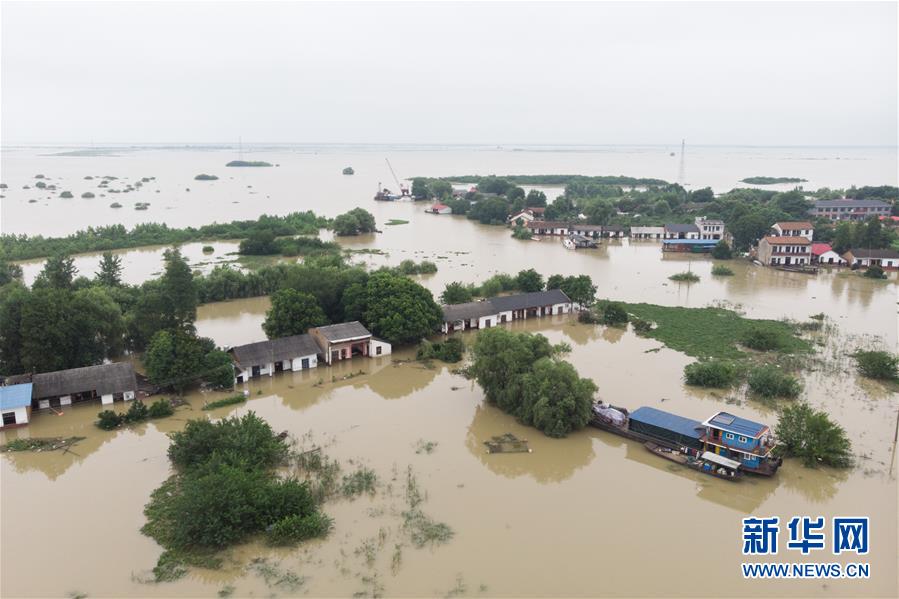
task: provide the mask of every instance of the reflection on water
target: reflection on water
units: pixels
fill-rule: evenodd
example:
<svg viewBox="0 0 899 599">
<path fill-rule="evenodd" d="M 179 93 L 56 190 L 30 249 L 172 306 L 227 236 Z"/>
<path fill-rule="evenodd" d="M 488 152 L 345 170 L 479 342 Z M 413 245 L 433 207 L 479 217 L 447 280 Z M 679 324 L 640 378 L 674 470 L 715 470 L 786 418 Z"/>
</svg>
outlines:
<svg viewBox="0 0 899 599">
<path fill-rule="evenodd" d="M 511 478 L 528 475 L 541 484 L 561 482 L 569 478 L 579 469 L 587 465 L 594 458 L 593 443 L 590 435 L 585 432 L 576 433 L 561 441 L 548 438 L 532 428 L 520 424 L 494 406 L 487 403 L 477 406 L 465 440 L 466 447 L 492 472 Z M 517 437 L 528 441 L 531 453 L 487 453 L 484 441 L 510 432 Z"/>
</svg>

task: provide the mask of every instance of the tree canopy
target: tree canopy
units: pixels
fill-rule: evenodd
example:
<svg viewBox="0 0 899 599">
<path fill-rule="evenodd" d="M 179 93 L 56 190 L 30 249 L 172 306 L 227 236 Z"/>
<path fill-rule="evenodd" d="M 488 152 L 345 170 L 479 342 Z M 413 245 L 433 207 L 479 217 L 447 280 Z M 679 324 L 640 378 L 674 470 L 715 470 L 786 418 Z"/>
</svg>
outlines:
<svg viewBox="0 0 899 599">
<path fill-rule="evenodd" d="M 329 324 L 329 320 L 313 295 L 290 288 L 277 290 L 271 297 L 271 307 L 267 313 L 262 327 L 268 338 L 272 339 L 305 333 L 311 328 Z"/>
</svg>

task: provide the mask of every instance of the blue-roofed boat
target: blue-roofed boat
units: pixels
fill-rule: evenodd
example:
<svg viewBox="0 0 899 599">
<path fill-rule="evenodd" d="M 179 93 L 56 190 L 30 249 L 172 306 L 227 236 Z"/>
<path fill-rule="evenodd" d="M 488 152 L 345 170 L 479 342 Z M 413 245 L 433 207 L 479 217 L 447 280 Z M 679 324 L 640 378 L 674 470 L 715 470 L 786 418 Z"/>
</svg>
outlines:
<svg viewBox="0 0 899 599">
<path fill-rule="evenodd" d="M 768 426 L 724 412 L 719 412 L 702 422 L 687 418 L 648 406 L 641 407 L 631 412 L 624 408 L 598 402 L 593 409 L 594 415 L 590 423 L 595 427 L 642 442 L 652 453 L 709 474 L 732 480 L 740 478 L 731 472 L 748 473 L 770 476 L 774 474 L 782 463 L 782 459 L 773 457 L 771 453 L 776 444 Z"/>
</svg>

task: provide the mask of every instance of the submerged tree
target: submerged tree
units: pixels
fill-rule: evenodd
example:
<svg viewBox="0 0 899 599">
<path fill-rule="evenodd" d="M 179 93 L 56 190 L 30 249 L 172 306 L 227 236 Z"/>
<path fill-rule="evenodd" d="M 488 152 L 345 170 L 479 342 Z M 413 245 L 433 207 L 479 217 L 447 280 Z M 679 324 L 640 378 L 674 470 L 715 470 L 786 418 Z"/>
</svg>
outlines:
<svg viewBox="0 0 899 599">
<path fill-rule="evenodd" d="M 800 458 L 805 466 L 812 467 L 820 464 L 837 467 L 848 467 L 852 465 L 851 443 L 844 429 L 830 420 L 825 412 L 815 410 L 805 402 L 787 407 L 781 412 L 776 430 L 781 452 L 786 456 L 794 456 Z"/>
<path fill-rule="evenodd" d="M 99 265 L 99 269 L 95 275 L 96 281 L 102 285 L 113 287 L 121 285 L 122 263 L 121 257 L 110 252 L 104 252 Z"/>
<path fill-rule="evenodd" d="M 289 288 L 276 291 L 271 298 L 271 307 L 266 314 L 262 327 L 268 338 L 272 339 L 305 333 L 311 328 L 328 324 L 329 320 L 313 295 Z"/>
</svg>

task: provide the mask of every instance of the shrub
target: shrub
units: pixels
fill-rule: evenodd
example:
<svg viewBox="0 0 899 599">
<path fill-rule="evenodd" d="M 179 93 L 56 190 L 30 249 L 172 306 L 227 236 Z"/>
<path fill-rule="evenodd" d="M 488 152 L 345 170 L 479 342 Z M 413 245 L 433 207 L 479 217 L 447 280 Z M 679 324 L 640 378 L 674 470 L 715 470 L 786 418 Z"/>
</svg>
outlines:
<svg viewBox="0 0 899 599">
<path fill-rule="evenodd" d="M 315 512 L 308 515 L 296 515 L 288 516 L 276 522 L 268 528 L 266 537 L 268 542 L 273 545 L 285 545 L 292 544 L 309 539 L 324 536 L 330 531 L 333 525 L 333 519 L 320 512 Z"/>
<path fill-rule="evenodd" d="M 712 257 L 716 259 L 732 259 L 732 251 L 730 247 L 725 240 L 720 240 L 716 246 L 713 249 L 711 253 Z"/>
<path fill-rule="evenodd" d="M 801 390 L 801 384 L 797 378 L 781 371 L 776 366 L 762 366 L 752 370 L 748 378 L 749 390 L 763 397 L 768 398 L 782 397 L 787 398 L 794 398 L 798 396 Z"/>
<path fill-rule="evenodd" d="M 124 416 L 117 413 L 111 410 L 104 410 L 98 414 L 99 420 L 95 423 L 98 427 L 104 430 L 112 430 L 120 426 L 124 421 Z"/>
<path fill-rule="evenodd" d="M 63 191 L 60 195 L 61 198 L 68 199 L 73 198 L 73 196 L 72 192 L 68 191 Z"/>
<path fill-rule="evenodd" d="M 885 351 L 858 351 L 852 355 L 855 358 L 858 370 L 863 376 L 870 378 L 884 380 L 894 380 L 899 378 L 899 356 L 893 355 Z"/>
<path fill-rule="evenodd" d="M 269 424 L 251 412 L 241 417 L 226 418 L 215 423 L 205 420 L 190 420 L 182 431 L 171 433 L 172 442 L 168 450 L 168 456 L 175 466 L 185 470 L 206 464 L 213 460 L 246 468 L 271 468 L 283 462 L 287 454 L 287 446 L 284 440 L 274 434 Z"/>
<path fill-rule="evenodd" d="M 242 394 L 237 394 L 221 399 L 209 402 L 203 406 L 202 410 L 211 410 L 226 406 L 246 402 L 246 397 Z"/>
<path fill-rule="evenodd" d="M 167 417 L 175 413 L 171 402 L 166 399 L 161 399 L 154 402 L 149 406 L 148 413 L 149 418 L 154 418 L 152 419 Z"/>
<path fill-rule="evenodd" d="M 851 443 L 843 428 L 831 421 L 825 412 L 815 410 L 805 403 L 800 403 L 786 408 L 780 415 L 776 431 L 779 442 L 778 450 L 781 455 L 799 457 L 805 466 L 812 467 L 821 464 L 843 468 L 852 466 Z"/>
<path fill-rule="evenodd" d="M 598 324 L 600 321 L 599 317 L 590 309 L 583 309 L 578 314 L 578 322 L 586 324 Z"/>
<path fill-rule="evenodd" d="M 643 335 L 651 331 L 653 326 L 651 322 L 643 319 L 637 318 L 633 318 L 631 321 L 634 331 L 638 334 Z"/>
<path fill-rule="evenodd" d="M 521 226 L 516 226 L 512 233 L 512 237 L 516 239 L 527 240 L 531 239 L 532 235 L 529 229 L 525 227 Z"/>
<path fill-rule="evenodd" d="M 208 245 L 204 245 L 206 246 L 203 246 L 202 251 L 204 253 L 212 253 L 215 251 L 213 246 Z"/>
<path fill-rule="evenodd" d="M 613 326 L 628 323 L 629 317 L 626 308 L 619 302 L 607 302 L 602 307 L 602 322 L 607 325 Z"/>
<path fill-rule="evenodd" d="M 702 362 L 695 362 L 684 367 L 684 377 L 688 385 L 704 387 L 725 388 L 732 386 L 739 378 L 740 373 L 737 365 L 731 362 L 720 360 L 711 360 Z"/>
<path fill-rule="evenodd" d="M 733 276 L 735 272 L 728 267 L 724 265 L 715 265 L 712 269 L 712 275 L 717 276 Z"/>
<path fill-rule="evenodd" d="M 95 194 L 91 192 L 84 192 L 81 196 L 81 198 L 87 199 L 91 199 L 95 197 Z"/>
<path fill-rule="evenodd" d="M 451 337 L 442 342 L 432 343 L 426 340 L 421 343 L 416 356 L 419 360 L 437 359 L 449 363 L 455 363 L 461 361 L 464 355 L 465 347 L 460 337 Z"/>
<path fill-rule="evenodd" d="M 139 422 L 148 419 L 148 407 L 140 400 L 137 399 L 132 401 L 127 412 L 124 414 L 124 422 L 129 423 Z"/>
<path fill-rule="evenodd" d="M 868 278 L 877 279 L 886 279 L 887 277 L 884 271 L 881 266 L 876 265 L 872 265 L 864 272 L 863 276 Z"/>
<path fill-rule="evenodd" d="M 669 280 L 680 282 L 687 282 L 691 283 L 700 281 L 700 277 L 694 273 L 687 271 L 679 273 L 669 276 Z"/>
<path fill-rule="evenodd" d="M 784 347 L 784 340 L 781 334 L 777 331 L 767 328 L 751 328 L 742 337 L 740 342 L 746 347 L 760 351 L 767 351 L 778 350 Z"/>
</svg>

